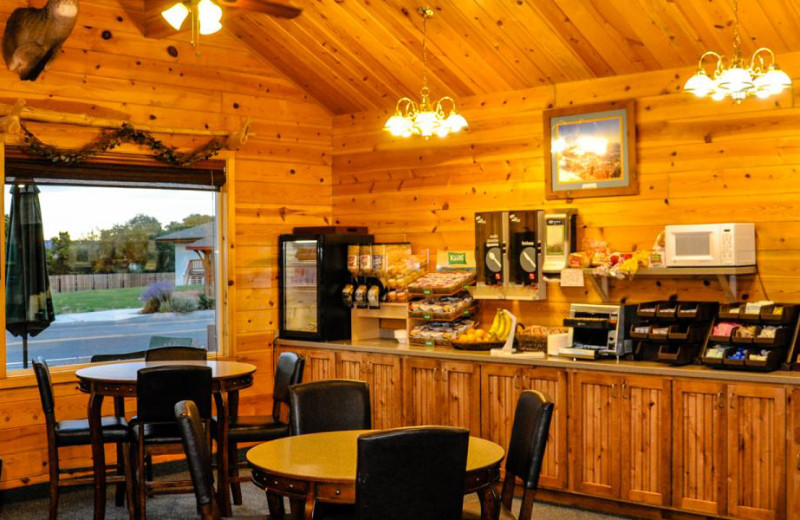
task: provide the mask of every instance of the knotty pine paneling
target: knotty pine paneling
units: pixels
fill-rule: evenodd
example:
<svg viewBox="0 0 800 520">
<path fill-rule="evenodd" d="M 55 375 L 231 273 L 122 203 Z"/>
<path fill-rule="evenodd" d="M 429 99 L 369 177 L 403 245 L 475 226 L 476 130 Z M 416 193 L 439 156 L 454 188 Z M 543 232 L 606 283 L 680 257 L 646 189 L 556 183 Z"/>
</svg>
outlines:
<svg viewBox="0 0 800 520">
<path fill-rule="evenodd" d="M 243 393 L 240 408 L 243 413 L 268 413 L 271 408 L 273 344 L 277 319 L 277 235 L 300 225 L 323 225 L 331 222 L 331 117 L 329 112 L 226 31 L 201 39 L 200 56 L 195 55 L 186 34 L 163 40 L 145 39 L 118 0 L 81 0 L 78 24 L 51 68 L 37 82 L 23 82 L 0 66 L 0 102 L 11 103 L 21 97 L 34 107 L 129 120 L 135 123 L 185 129 L 237 130 L 248 116 L 253 118 L 251 131 L 255 134 L 235 156 L 235 256 L 234 275 L 235 335 L 233 341 L 237 358 L 258 366 L 254 386 Z M 0 453 L 4 460 L 0 489 L 47 481 L 46 436 L 35 381 L 30 377 L 0 390 Z M 73 375 L 61 374 L 56 378 L 57 414 L 61 420 L 86 416 L 87 396 L 79 392 Z M 99 131 L 61 125 L 30 124 L 45 141 L 65 147 L 79 147 L 97 135 Z M 190 148 L 208 140 L 203 137 L 160 135 L 167 143 Z M 0 26 L 15 8 L 28 5 L 27 0 L 8 0 L 0 4 Z M 65 463 L 84 463 L 89 454 L 87 448 L 62 451 Z M 137 153 L 139 148 L 128 146 L 124 150 Z M 132 412 L 135 404 L 130 401 L 127 412 Z"/>
<path fill-rule="evenodd" d="M 797 93 L 787 92 L 771 100 L 747 100 L 740 106 L 697 99 L 680 91 L 693 68 L 679 68 L 646 73 L 564 83 L 523 90 L 458 98 L 459 107 L 471 125 L 470 131 L 443 139 L 395 139 L 381 130 L 388 113 L 380 110 L 335 116 L 333 131 L 333 213 L 336 224 L 367 225 L 380 241 L 410 240 L 415 249 L 446 250 L 474 248 L 473 219 L 476 211 L 572 207 L 578 210 L 579 244 L 585 238 L 604 238 L 618 251 L 649 249 L 665 224 L 746 221 L 756 222 L 760 277 L 744 277 L 739 279 L 739 297 L 754 300 L 764 298 L 800 302 L 800 273 L 792 259 L 800 255 L 800 141 L 795 132 Z M 636 100 L 640 193 L 635 196 L 549 201 L 544 198 L 543 110 L 617 99 Z M 716 278 L 697 279 L 651 278 L 612 282 L 611 300 L 633 302 L 664 298 L 724 299 Z M 599 296 L 588 287 L 563 289 L 549 284 L 546 303 L 486 302 L 483 314 L 488 320 L 499 305 L 512 307 L 525 323 L 559 324 L 573 301 L 600 302 Z M 783 67 L 800 78 L 800 52 L 779 56 Z"/>
</svg>

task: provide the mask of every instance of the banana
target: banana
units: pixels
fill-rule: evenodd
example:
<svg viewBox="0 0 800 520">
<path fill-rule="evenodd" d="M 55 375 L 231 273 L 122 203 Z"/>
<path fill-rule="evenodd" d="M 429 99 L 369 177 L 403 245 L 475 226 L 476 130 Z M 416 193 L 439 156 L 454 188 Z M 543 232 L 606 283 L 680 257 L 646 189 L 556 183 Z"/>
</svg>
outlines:
<svg viewBox="0 0 800 520">
<path fill-rule="evenodd" d="M 501 322 L 501 316 L 500 318 L 501 311 L 498 311 L 495 316 L 491 326 L 489 330 L 489 336 L 492 337 L 496 337 L 497 335 L 497 330 L 499 329 Z"/>
<path fill-rule="evenodd" d="M 507 316 L 505 312 L 501 311 L 498 313 L 501 314 L 500 321 L 500 326 L 496 332 L 496 337 L 501 341 L 506 339 L 508 335 L 510 323 Z"/>
</svg>

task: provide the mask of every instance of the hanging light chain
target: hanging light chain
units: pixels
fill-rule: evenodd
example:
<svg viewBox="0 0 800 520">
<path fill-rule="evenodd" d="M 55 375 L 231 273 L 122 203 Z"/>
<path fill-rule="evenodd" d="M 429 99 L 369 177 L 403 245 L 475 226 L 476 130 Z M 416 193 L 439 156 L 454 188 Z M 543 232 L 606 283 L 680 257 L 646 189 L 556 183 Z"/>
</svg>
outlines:
<svg viewBox="0 0 800 520">
<path fill-rule="evenodd" d="M 734 51 L 733 58 L 735 63 L 740 60 L 741 56 L 741 38 L 739 28 L 739 14 L 738 10 L 739 0 L 734 0 Z"/>
</svg>

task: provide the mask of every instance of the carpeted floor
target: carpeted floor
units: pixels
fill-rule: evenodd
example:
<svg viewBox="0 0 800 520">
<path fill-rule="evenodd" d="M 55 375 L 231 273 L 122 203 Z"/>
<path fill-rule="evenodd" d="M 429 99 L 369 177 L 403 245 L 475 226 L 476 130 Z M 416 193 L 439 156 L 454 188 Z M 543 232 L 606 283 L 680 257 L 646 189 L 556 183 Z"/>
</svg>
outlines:
<svg viewBox="0 0 800 520">
<path fill-rule="evenodd" d="M 193 495 L 163 495 L 148 499 L 147 504 L 148 520 L 197 520 L 196 505 Z M 59 520 L 88 520 L 92 518 L 92 489 L 88 487 L 62 489 L 59 505 Z M 24 500 L 17 496 L 6 499 L 0 506 L 0 519 L 5 520 L 42 520 L 47 518 L 48 506 L 47 498 L 30 498 Z M 539 520 L 615 520 L 623 517 L 613 516 L 578 510 L 541 504 L 536 504 L 533 517 Z M 243 506 L 234 506 L 234 515 L 266 514 L 266 500 L 262 491 L 248 483 L 243 486 Z M 113 502 L 113 489 L 109 488 L 109 498 L 106 520 L 128 520 L 127 511 L 124 507 L 116 508 Z M 518 511 L 520 501 L 516 500 L 514 511 Z"/>
</svg>

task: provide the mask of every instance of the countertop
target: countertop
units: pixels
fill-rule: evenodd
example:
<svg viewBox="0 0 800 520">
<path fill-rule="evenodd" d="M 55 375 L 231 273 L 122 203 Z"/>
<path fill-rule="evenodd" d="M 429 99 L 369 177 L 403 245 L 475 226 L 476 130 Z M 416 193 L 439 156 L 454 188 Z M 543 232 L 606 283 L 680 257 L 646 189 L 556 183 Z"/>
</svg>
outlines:
<svg viewBox="0 0 800 520">
<path fill-rule="evenodd" d="M 570 358 L 550 357 L 539 359 L 494 356 L 485 351 L 467 351 L 444 347 L 426 347 L 402 345 L 391 339 L 372 339 L 355 342 L 349 340 L 326 342 L 284 339 L 279 338 L 275 340 L 276 346 L 306 348 L 316 348 L 334 351 L 360 351 L 377 354 L 386 354 L 477 362 L 537 366 L 593 371 L 616 372 L 628 374 L 653 375 L 672 377 L 723 380 L 735 382 L 754 382 L 774 384 L 800 385 L 800 371 L 792 371 L 780 370 L 768 373 L 725 370 L 698 365 L 672 366 L 662 363 L 646 361 L 606 360 L 575 360 Z"/>
</svg>

